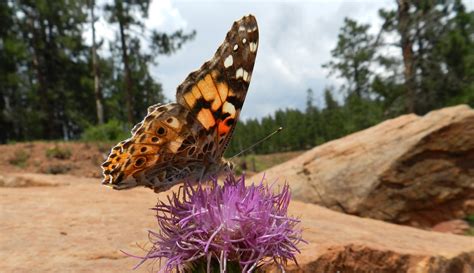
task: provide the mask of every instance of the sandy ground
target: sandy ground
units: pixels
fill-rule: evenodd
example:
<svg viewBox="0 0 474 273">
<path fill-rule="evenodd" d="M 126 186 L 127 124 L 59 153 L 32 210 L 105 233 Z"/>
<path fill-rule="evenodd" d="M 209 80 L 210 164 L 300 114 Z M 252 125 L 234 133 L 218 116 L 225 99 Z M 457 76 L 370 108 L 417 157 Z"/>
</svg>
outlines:
<svg viewBox="0 0 474 273">
<path fill-rule="evenodd" d="M 156 204 L 157 198 L 164 199 L 167 192 L 157 195 L 147 189 L 137 189 L 126 191 L 115 191 L 99 184 L 99 179 L 83 178 L 67 175 L 21 174 L 12 175 L 2 173 L 3 177 L 12 177 L 19 181 L 0 188 L 0 272 L 146 272 L 157 271 L 156 265 L 146 264 L 135 271 L 131 269 L 140 261 L 122 254 L 121 250 L 140 256 L 146 252 L 138 246 L 147 246 L 147 230 L 156 228 L 154 213 L 150 208 Z M 304 237 L 310 244 L 301 246 L 302 254 L 298 256 L 300 264 L 310 264 L 332 249 L 361 246 L 365 257 L 380 257 L 381 261 L 389 254 L 394 266 L 408 255 L 422 258 L 421 262 L 432 261 L 434 257 L 444 257 L 450 259 L 464 253 L 470 253 L 468 258 L 474 259 L 474 238 L 426 231 L 338 213 L 314 205 L 293 201 L 290 207 L 290 215 L 301 217 L 304 230 Z M 328 260 L 327 255 L 319 261 Z"/>
<path fill-rule="evenodd" d="M 124 255 L 121 250 L 136 254 L 144 254 L 135 244 L 144 244 L 147 240 L 147 229 L 155 227 L 153 212 L 148 209 L 155 205 L 158 196 L 145 188 L 121 193 L 100 185 L 99 179 L 78 178 L 71 176 L 50 176 L 35 174 L 29 176 L 35 179 L 53 182 L 53 186 L 10 188 L 0 188 L 0 272 L 130 272 L 138 260 Z M 146 266 L 137 272 L 148 272 Z"/>
</svg>

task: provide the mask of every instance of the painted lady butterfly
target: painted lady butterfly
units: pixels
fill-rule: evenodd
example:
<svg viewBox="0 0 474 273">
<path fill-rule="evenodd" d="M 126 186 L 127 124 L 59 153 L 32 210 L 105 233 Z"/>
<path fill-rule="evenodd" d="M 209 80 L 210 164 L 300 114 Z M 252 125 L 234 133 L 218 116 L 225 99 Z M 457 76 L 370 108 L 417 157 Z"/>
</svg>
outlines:
<svg viewBox="0 0 474 273">
<path fill-rule="evenodd" d="M 258 29 L 255 17 L 248 15 L 235 22 L 211 60 L 207 62 L 198 70 L 190 74 L 177 89 L 177 103 L 159 104 L 149 107 L 147 116 L 131 130 L 132 136 L 113 147 L 107 159 L 102 165 L 104 179 L 102 183 L 118 190 L 141 186 L 152 188 L 156 192 L 164 191 L 181 182 L 204 180 L 231 167 L 230 163 L 223 158 L 223 154 L 230 140 L 244 102 L 249 85 L 258 47 Z"/>
</svg>

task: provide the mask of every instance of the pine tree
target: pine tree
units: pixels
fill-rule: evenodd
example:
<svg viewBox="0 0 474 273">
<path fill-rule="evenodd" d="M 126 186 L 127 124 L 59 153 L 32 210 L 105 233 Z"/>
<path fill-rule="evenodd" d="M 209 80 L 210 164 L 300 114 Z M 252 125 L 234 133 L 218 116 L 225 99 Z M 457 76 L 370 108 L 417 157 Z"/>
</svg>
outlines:
<svg viewBox="0 0 474 273">
<path fill-rule="evenodd" d="M 112 46 L 113 50 L 119 53 L 121 61 L 123 65 L 122 75 L 124 95 L 123 101 L 126 106 L 126 116 L 129 126 L 133 124 L 143 117 L 144 112 L 149 105 L 158 103 L 163 101 L 161 86 L 155 82 L 148 72 L 148 66 L 154 63 L 157 56 L 161 54 L 171 54 L 177 50 L 186 42 L 193 39 L 195 35 L 195 31 L 185 34 L 181 29 L 171 34 L 162 33 L 155 30 L 149 30 L 145 28 L 141 19 L 147 17 L 150 0 L 114 0 L 113 4 L 108 4 L 104 7 L 108 15 L 108 21 L 113 24 L 118 24 L 119 30 L 117 34 L 120 46 Z M 140 38 L 143 38 L 151 43 L 150 50 L 148 53 L 143 52 Z"/>
<path fill-rule="evenodd" d="M 32 95 L 30 105 L 33 110 L 35 120 L 30 123 L 37 131 L 29 136 L 50 139 L 64 138 L 68 139 L 77 134 L 84 120 L 90 120 L 90 104 L 82 98 L 94 97 L 87 83 L 80 75 L 87 75 L 88 69 L 88 51 L 82 40 L 82 27 L 86 22 L 85 1 L 67 1 L 61 0 L 52 2 L 43 0 L 37 1 L 16 1 L 11 3 L 17 11 L 15 20 L 30 56 L 24 65 L 28 71 L 27 75 L 29 83 L 28 88 Z"/>
<path fill-rule="evenodd" d="M 16 6 L 12 5 L 5 0 L 0 3 L 0 111 L 0 139 L 0 143 L 4 143 L 8 140 L 15 139 L 24 139 L 28 133 L 27 128 L 26 114 L 24 109 L 27 109 L 27 93 L 22 86 L 24 79 L 19 72 L 21 68 L 24 68 L 24 64 L 27 53 L 25 45 L 18 34 L 19 32 L 18 26 L 15 21 L 15 15 L 18 11 Z"/>
<path fill-rule="evenodd" d="M 336 74 L 337 78 L 342 78 L 345 82 L 342 89 L 348 97 L 353 94 L 359 97 L 367 96 L 370 92 L 370 82 L 372 75 L 370 65 L 374 57 L 375 51 L 375 41 L 373 36 L 368 34 L 369 25 L 361 25 L 349 18 L 345 18 L 344 25 L 341 29 L 338 38 L 337 46 L 331 52 L 332 60 L 322 66 L 330 70 L 330 75 Z"/>
<path fill-rule="evenodd" d="M 396 46 L 400 48 L 402 53 L 401 59 L 403 66 L 403 85 L 404 91 L 402 95 L 404 103 L 404 112 L 414 112 L 418 114 L 422 114 L 453 102 L 463 102 L 469 101 L 469 96 L 462 95 L 474 79 L 468 77 L 471 65 L 469 61 L 472 57 L 472 35 L 467 34 L 472 30 L 472 14 L 467 13 L 463 4 L 459 1 L 440 1 L 424 0 L 420 1 L 404 0 L 398 2 L 397 10 L 383 10 L 379 13 L 385 21 L 383 30 L 389 35 L 398 34 Z M 377 84 L 380 91 L 384 81 L 383 77 L 379 77 Z M 394 61 L 391 69 L 397 69 L 397 65 Z M 393 87 L 394 81 L 390 81 L 389 85 Z"/>
<path fill-rule="evenodd" d="M 88 2 L 90 13 L 90 18 L 92 34 L 92 49 L 91 47 L 92 55 L 92 66 L 94 81 L 94 90 L 96 106 L 97 120 L 98 125 L 104 124 L 104 115 L 103 98 L 100 83 L 100 77 L 99 64 L 97 50 L 96 35 L 95 24 L 96 20 L 95 13 L 95 0 L 88 0 Z"/>
</svg>

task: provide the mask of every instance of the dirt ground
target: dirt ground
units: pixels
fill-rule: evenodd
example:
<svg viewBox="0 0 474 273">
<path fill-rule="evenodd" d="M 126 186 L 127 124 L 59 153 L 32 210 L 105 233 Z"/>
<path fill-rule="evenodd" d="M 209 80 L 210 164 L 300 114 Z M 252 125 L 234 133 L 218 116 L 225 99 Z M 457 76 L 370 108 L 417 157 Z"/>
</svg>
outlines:
<svg viewBox="0 0 474 273">
<path fill-rule="evenodd" d="M 23 172 L 32 173 L 55 174 L 68 174 L 81 177 L 98 178 L 102 178 L 102 171 L 100 166 L 107 156 L 114 143 L 61 142 L 33 141 L 35 142 L 18 143 L 5 145 L 0 145 L 0 154 L 3 156 L 0 160 L 0 173 L 18 173 Z M 234 161 L 239 171 L 241 171 L 241 163 L 245 161 L 247 166 L 247 174 L 250 176 L 255 173 L 291 159 L 301 154 L 302 151 L 277 153 L 267 155 L 249 155 L 236 158 Z"/>
<path fill-rule="evenodd" d="M 72 142 L 54 142 L 37 141 L 33 142 L 20 143 L 5 145 L 0 145 L 0 153 L 3 157 L 0 161 L 0 173 L 5 172 L 16 172 L 41 173 L 50 174 L 69 174 L 77 176 L 101 178 L 101 173 L 100 164 L 103 162 L 113 144 L 111 143 L 94 143 Z"/>
<path fill-rule="evenodd" d="M 0 187 L 0 258 L 0 272 L 130 272 L 139 260 L 125 256 L 121 251 L 140 255 L 145 253 L 136 244 L 145 244 L 147 237 L 147 229 L 155 227 L 153 212 L 148 209 L 155 205 L 159 196 L 146 189 L 117 192 L 101 185 L 98 179 L 79 178 L 67 175 L 56 175 L 29 174 L 24 176 L 26 180 L 42 186 Z M 145 269 L 138 272 L 147 272 Z"/>
<path fill-rule="evenodd" d="M 0 180 L 9 180 L 0 189 L 0 272 L 16 273 L 47 272 L 157 272 L 158 264 L 147 263 L 136 270 L 132 269 L 140 261 L 121 253 L 124 251 L 130 254 L 141 255 L 145 254 L 145 249 L 150 247 L 147 235 L 149 229 L 156 230 L 157 226 L 152 208 L 159 199 L 164 200 L 168 192 L 157 195 L 151 191 L 143 188 L 126 191 L 115 191 L 99 184 L 99 179 L 78 177 L 69 175 L 24 174 L 1 174 Z M 474 239 L 469 237 L 430 232 L 342 214 L 318 207 L 314 205 L 293 201 L 288 214 L 301 218 L 304 229 L 303 237 L 309 243 L 300 245 L 302 252 L 297 258 L 304 269 L 287 272 L 316 272 L 313 268 L 333 268 L 328 266 L 340 266 L 354 264 L 347 272 L 398 272 L 401 265 L 415 263 L 414 267 L 421 268 L 415 272 L 428 272 L 425 267 L 431 263 L 449 263 L 453 260 L 462 258 L 465 263 L 473 259 L 473 245 Z M 359 258 L 350 260 L 341 259 L 342 255 Z M 360 271 L 350 271 L 358 267 Z M 428 271 L 432 272 L 449 272 L 447 271 Z"/>
</svg>

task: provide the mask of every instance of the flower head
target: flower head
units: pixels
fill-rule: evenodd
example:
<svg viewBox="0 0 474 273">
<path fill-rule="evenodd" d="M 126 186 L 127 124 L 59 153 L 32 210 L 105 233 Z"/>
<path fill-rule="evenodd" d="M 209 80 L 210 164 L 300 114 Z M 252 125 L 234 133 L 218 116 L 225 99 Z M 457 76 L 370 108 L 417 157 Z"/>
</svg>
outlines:
<svg viewBox="0 0 474 273">
<path fill-rule="evenodd" d="M 221 272 L 225 272 L 227 265 L 232 263 L 240 266 L 241 272 L 252 272 L 256 267 L 273 262 L 282 267 L 289 259 L 296 262 L 295 254 L 299 252 L 297 244 L 302 241 L 301 230 L 296 228 L 300 220 L 286 216 L 290 198 L 289 186 L 285 184 L 278 194 L 273 193 L 272 188 L 262 183 L 246 187 L 243 176 L 236 180 L 233 175 L 229 175 L 225 180 L 223 185 L 219 185 L 216 179 L 211 180 L 209 185 L 199 184 L 195 189 L 188 184 L 180 188 L 179 192 L 168 198 L 168 203 L 160 201 L 155 208 L 160 232 L 150 231 L 149 236 L 154 246 L 142 260 L 166 258 L 162 271 L 168 272 L 174 269 L 183 270 L 190 265 L 205 261 L 209 273 L 211 263 L 218 263 Z"/>
</svg>

